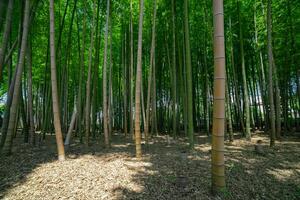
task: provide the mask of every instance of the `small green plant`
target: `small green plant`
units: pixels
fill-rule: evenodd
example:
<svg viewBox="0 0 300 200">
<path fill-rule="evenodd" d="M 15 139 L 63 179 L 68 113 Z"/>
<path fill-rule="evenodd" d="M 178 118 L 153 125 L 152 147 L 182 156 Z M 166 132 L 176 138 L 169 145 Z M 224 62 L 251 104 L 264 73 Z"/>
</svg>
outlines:
<svg viewBox="0 0 300 200">
<path fill-rule="evenodd" d="M 229 198 L 231 195 L 230 191 L 226 188 L 222 188 L 220 191 L 220 195 L 225 198 Z"/>
<path fill-rule="evenodd" d="M 176 180 L 176 176 L 172 175 L 168 175 L 167 177 L 168 181 L 173 182 L 177 181 Z"/>
</svg>

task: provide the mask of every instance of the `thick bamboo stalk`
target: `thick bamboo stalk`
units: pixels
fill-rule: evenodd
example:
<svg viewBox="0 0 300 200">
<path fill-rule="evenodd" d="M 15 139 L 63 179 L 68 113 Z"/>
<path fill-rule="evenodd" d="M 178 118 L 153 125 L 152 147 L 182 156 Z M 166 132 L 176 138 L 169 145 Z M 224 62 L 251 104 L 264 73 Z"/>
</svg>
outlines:
<svg viewBox="0 0 300 200">
<path fill-rule="evenodd" d="M 106 23 L 105 30 L 104 53 L 103 74 L 103 97 L 103 125 L 105 140 L 105 144 L 108 149 L 109 146 L 109 139 L 108 120 L 108 113 L 107 90 L 107 55 L 108 37 L 109 20 L 110 14 L 109 15 L 110 7 L 110 0 L 107 0 L 107 10 Z"/>
<path fill-rule="evenodd" d="M 224 36 L 224 21 L 223 0 L 213 0 L 214 36 L 214 95 L 213 118 L 212 146 L 212 189 L 213 193 L 217 193 L 221 191 L 225 188 L 225 177 L 224 154 L 224 136 L 225 114 L 225 92 L 226 78 L 225 59 Z"/>
<path fill-rule="evenodd" d="M 268 76 L 269 84 L 269 89 L 268 87 L 269 96 L 270 116 L 271 127 L 270 140 L 270 146 L 274 146 L 275 144 L 276 125 L 275 124 L 275 108 L 274 104 L 273 87 L 273 70 L 274 62 L 272 46 L 272 18 L 271 7 L 272 3 L 271 0 L 268 0 L 268 4 L 267 9 L 268 7 L 267 14 L 267 21 L 268 41 L 268 52 L 269 72 L 269 78 Z"/>
<path fill-rule="evenodd" d="M 49 8 L 50 12 L 50 48 L 51 76 L 52 96 L 52 103 L 53 111 L 54 123 L 56 139 L 58 153 L 58 157 L 59 161 L 64 161 L 65 159 L 65 153 L 64 149 L 62 132 L 61 127 L 60 114 L 58 98 L 57 81 L 56 68 L 55 47 L 55 31 L 54 10 L 54 0 L 50 0 L 50 4 Z"/>
<path fill-rule="evenodd" d="M 137 61 L 136 80 L 135 100 L 135 133 L 136 153 L 136 157 L 139 158 L 142 156 L 141 139 L 140 123 L 141 99 L 141 91 L 142 71 L 142 46 L 143 26 L 143 16 L 144 4 L 144 0 L 140 0 L 140 5 L 139 24 L 138 43 Z"/>
</svg>

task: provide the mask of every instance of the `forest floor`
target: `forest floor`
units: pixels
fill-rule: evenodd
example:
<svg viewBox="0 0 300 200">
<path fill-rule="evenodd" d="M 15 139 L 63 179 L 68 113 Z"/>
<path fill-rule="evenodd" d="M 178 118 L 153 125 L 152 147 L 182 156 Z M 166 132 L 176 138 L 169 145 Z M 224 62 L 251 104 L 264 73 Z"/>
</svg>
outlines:
<svg viewBox="0 0 300 200">
<path fill-rule="evenodd" d="M 68 159 L 64 162 L 57 162 L 56 147 L 51 135 L 50 142 L 42 146 L 33 148 L 23 144 L 15 144 L 14 154 L 9 157 L 0 157 L 0 199 L 15 200 L 22 199 L 26 200 L 51 199 L 138 199 L 157 199 L 161 200 L 168 199 L 172 200 L 181 199 L 278 199 L 294 200 L 300 199 L 300 137 L 288 137 L 277 143 L 271 150 L 268 146 L 268 138 L 262 135 L 256 134 L 251 143 L 239 138 L 232 143 L 226 143 L 226 175 L 227 189 L 223 191 L 222 197 L 213 197 L 210 193 L 211 178 L 210 171 L 210 139 L 204 136 L 198 136 L 194 152 L 189 150 L 185 139 L 174 140 L 168 145 L 167 138 L 163 136 L 153 138 L 148 146 L 143 145 L 144 155 L 142 160 L 134 159 L 135 147 L 132 140 L 117 135 L 113 136 L 112 149 L 104 149 L 103 144 L 94 143 L 88 148 L 76 141 L 66 150 Z M 264 155 L 257 155 L 254 151 L 254 146 L 257 140 L 263 140 Z"/>
</svg>

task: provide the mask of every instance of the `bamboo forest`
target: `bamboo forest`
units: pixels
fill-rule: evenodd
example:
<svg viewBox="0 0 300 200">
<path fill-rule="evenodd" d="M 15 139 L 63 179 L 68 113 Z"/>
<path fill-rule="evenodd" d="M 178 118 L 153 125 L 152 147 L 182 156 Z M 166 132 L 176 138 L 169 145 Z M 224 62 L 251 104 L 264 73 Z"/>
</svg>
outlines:
<svg viewBox="0 0 300 200">
<path fill-rule="evenodd" d="M 156 200 L 254 199 L 291 200 L 300 199 L 300 0 L 87 0 L 0 0 L 0 199 L 10 200 L 69 199 L 121 200 L 125 199 Z"/>
</svg>

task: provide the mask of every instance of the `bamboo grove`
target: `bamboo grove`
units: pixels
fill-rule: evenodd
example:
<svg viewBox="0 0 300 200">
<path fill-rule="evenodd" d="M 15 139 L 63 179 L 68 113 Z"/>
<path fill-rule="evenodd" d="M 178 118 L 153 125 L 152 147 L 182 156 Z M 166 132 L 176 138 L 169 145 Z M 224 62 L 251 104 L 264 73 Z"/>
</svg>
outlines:
<svg viewBox="0 0 300 200">
<path fill-rule="evenodd" d="M 233 0 L 225 1 L 223 11 L 223 1 L 187 0 L 182 1 L 170 0 L 123 0 L 119 1 L 107 0 L 90 0 L 86 1 L 72 0 L 0 0 L 0 79 L 1 153 L 10 154 L 16 137 L 21 134 L 25 143 L 36 145 L 45 140 L 49 134 L 56 133 L 59 160 L 64 160 L 64 144 L 69 145 L 75 137 L 88 146 L 91 141 L 100 140 L 109 148 L 112 134 L 119 133 L 127 137 L 132 137 L 136 144 L 136 157 L 142 157 L 142 140 L 148 143 L 149 138 L 161 134 L 168 134 L 174 138 L 187 137 L 191 149 L 195 142 L 195 134 L 205 134 L 212 137 L 213 184 L 218 188 L 225 187 L 224 172 L 224 139 L 233 141 L 238 132 L 249 141 L 253 132 L 262 131 L 270 136 L 270 145 L 274 146 L 277 140 L 300 129 L 300 2 L 288 0 Z"/>
</svg>

